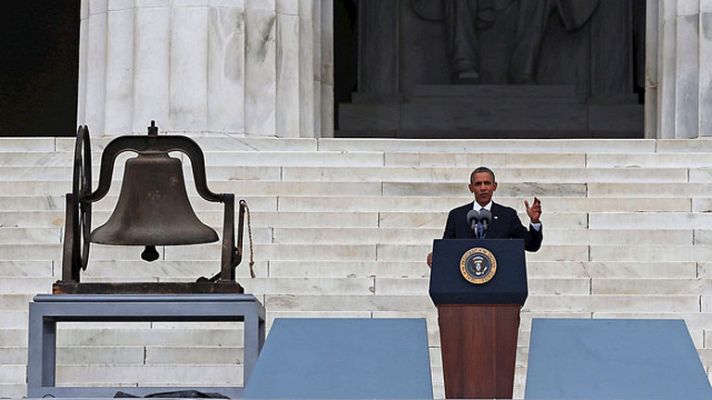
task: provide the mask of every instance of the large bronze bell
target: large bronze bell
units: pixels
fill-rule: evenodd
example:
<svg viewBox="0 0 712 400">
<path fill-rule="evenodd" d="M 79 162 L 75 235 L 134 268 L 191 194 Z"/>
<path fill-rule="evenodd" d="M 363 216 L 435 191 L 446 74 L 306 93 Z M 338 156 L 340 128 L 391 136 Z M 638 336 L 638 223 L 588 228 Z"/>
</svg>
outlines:
<svg viewBox="0 0 712 400">
<path fill-rule="evenodd" d="M 213 193 L 207 185 L 204 155 L 196 141 L 184 136 L 158 136 L 158 129 L 152 120 L 147 136 L 128 135 L 116 138 L 105 147 L 102 153 L 98 187 L 92 191 L 91 152 L 88 128 L 82 125 L 78 130 L 75 150 L 72 192 L 66 195 L 66 217 L 62 264 L 62 279 L 54 284 L 53 293 L 209 293 L 219 292 L 242 293 L 242 288 L 235 280 L 235 267 L 241 262 L 242 254 L 243 218 L 248 206 L 244 200 L 240 200 L 237 245 L 235 247 L 235 195 L 231 193 Z M 200 278 L 195 282 L 124 282 L 120 283 L 80 282 L 80 274 L 88 265 L 90 242 L 113 245 L 133 245 L 146 246 L 141 258 L 148 261 L 156 260 L 159 255 L 154 246 L 183 245 L 216 242 L 219 234 L 198 219 L 188 199 L 181 160 L 170 156 L 170 152 L 180 152 L 189 157 L 196 190 L 203 200 L 224 204 L 220 272 L 211 278 Z M 112 180 L 113 168 L 117 157 L 126 151 L 138 154 L 126 162 L 120 195 L 116 207 L 106 223 L 90 233 L 92 203 L 99 201 L 108 194 Z"/>
<path fill-rule="evenodd" d="M 198 219 L 189 201 L 180 160 L 172 157 L 165 153 L 140 153 L 137 157 L 127 160 L 125 167 L 122 187 L 115 210 L 106 223 L 93 231 L 90 237 L 91 242 L 113 245 L 142 245 L 146 246 L 167 245 L 182 245 L 214 242 L 218 240 L 217 233 Z"/>
</svg>

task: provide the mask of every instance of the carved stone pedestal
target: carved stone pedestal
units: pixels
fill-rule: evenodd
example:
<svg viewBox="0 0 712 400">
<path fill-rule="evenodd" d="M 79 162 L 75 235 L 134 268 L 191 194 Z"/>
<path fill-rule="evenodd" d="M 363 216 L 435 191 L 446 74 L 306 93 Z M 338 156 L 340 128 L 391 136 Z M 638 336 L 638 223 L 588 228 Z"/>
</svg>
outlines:
<svg viewBox="0 0 712 400">
<path fill-rule="evenodd" d="M 421 85 L 415 87 L 412 95 L 400 101 L 379 101 L 355 94 L 353 104 L 341 104 L 339 110 L 340 136 L 373 136 L 407 138 L 425 138 L 429 137 L 452 138 L 564 138 L 568 137 L 601 138 L 640 137 L 643 127 L 643 106 L 638 104 L 635 95 L 596 99 L 587 102 L 585 98 L 577 94 L 574 85 Z"/>
</svg>

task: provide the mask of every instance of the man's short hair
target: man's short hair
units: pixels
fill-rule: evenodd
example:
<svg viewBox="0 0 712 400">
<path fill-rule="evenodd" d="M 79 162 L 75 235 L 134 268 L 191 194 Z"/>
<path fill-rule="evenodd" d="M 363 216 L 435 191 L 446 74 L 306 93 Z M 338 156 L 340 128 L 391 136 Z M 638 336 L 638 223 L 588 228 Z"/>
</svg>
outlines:
<svg viewBox="0 0 712 400">
<path fill-rule="evenodd" d="M 470 176 L 470 181 L 471 183 L 476 173 L 489 173 L 492 177 L 493 184 L 494 183 L 496 183 L 496 180 L 494 172 L 490 169 L 488 167 L 480 166 L 473 171 Z"/>
</svg>

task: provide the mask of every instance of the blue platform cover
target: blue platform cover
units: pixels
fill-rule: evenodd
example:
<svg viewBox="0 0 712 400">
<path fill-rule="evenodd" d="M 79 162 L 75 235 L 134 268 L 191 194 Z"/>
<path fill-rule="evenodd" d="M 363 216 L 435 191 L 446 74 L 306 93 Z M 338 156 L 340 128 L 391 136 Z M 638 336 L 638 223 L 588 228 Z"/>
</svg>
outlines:
<svg viewBox="0 0 712 400">
<path fill-rule="evenodd" d="M 645 400 L 663 399 L 712 400 L 712 391 L 703 367 L 684 322 L 680 320 L 533 319 L 525 394 L 526 400 L 547 399 L 608 399 Z"/>
<path fill-rule="evenodd" d="M 433 397 L 427 337 L 426 321 L 422 319 L 282 318 L 277 318 L 274 322 L 251 376 L 248 380 L 243 397 L 247 399 L 320 399 L 328 398 L 335 399 L 424 399 Z"/>
</svg>

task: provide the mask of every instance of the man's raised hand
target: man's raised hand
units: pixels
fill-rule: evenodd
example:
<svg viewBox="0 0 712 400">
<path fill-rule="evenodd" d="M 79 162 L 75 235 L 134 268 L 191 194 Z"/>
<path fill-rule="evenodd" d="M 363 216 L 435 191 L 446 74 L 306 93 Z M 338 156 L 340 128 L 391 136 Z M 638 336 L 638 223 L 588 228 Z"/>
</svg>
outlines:
<svg viewBox="0 0 712 400">
<path fill-rule="evenodd" d="M 525 207 L 531 223 L 540 223 L 540 217 L 542 213 L 541 204 L 540 200 L 536 197 L 534 197 L 534 200 L 531 206 L 529 205 L 528 201 L 524 200 Z"/>
</svg>

